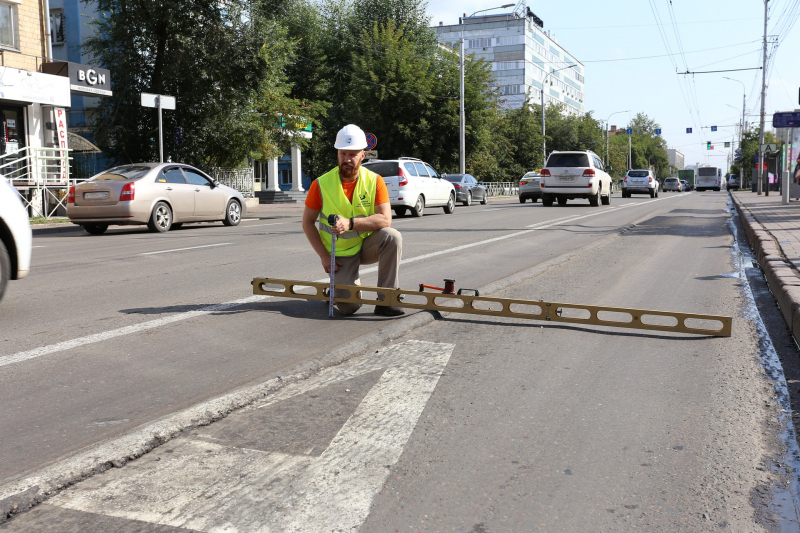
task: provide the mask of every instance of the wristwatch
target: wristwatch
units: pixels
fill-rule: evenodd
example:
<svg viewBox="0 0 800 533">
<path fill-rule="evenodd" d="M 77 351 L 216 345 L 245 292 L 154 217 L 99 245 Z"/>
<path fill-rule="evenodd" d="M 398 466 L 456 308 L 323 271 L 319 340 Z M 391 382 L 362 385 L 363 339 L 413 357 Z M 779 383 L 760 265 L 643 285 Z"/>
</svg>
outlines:
<svg viewBox="0 0 800 533">
<path fill-rule="evenodd" d="M 354 226 L 354 218 L 352 217 L 348 220 L 350 221 L 349 230 L 352 230 Z"/>
</svg>

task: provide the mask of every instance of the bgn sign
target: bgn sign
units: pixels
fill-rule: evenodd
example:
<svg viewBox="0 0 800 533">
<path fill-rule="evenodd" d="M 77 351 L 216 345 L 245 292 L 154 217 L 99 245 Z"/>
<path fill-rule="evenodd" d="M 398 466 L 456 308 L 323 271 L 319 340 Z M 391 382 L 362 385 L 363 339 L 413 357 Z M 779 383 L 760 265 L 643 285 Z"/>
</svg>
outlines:
<svg viewBox="0 0 800 533">
<path fill-rule="evenodd" d="M 68 76 L 70 80 L 70 92 L 73 94 L 91 96 L 112 96 L 110 76 L 110 71 L 98 67 L 68 62 L 54 62 L 43 65 L 43 71 L 52 74 L 64 76 Z"/>
</svg>

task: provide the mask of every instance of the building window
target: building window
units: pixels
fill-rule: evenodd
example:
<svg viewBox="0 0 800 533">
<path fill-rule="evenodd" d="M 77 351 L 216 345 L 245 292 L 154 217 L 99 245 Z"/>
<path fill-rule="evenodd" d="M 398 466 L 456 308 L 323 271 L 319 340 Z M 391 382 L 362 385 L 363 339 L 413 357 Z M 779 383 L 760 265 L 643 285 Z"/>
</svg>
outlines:
<svg viewBox="0 0 800 533">
<path fill-rule="evenodd" d="M 0 2 L 0 47 L 19 49 L 17 36 L 18 30 L 17 6 L 11 4 Z"/>
<path fill-rule="evenodd" d="M 51 28 L 51 41 L 52 45 L 63 45 L 65 42 L 65 38 L 64 15 L 62 10 L 51 10 L 50 16 Z"/>
</svg>

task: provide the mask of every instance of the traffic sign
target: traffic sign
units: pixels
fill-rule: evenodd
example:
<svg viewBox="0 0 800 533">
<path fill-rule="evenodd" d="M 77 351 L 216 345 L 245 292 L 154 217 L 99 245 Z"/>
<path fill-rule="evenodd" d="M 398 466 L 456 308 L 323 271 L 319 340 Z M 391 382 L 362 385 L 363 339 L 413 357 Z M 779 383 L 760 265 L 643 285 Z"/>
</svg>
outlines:
<svg viewBox="0 0 800 533">
<path fill-rule="evenodd" d="M 655 129 L 655 134 L 657 135 L 661 135 L 662 131 L 659 127 L 658 129 Z"/>
<path fill-rule="evenodd" d="M 141 105 L 144 107 L 148 107 L 155 108 L 159 107 L 158 100 L 160 100 L 160 104 L 161 109 L 172 110 L 176 110 L 176 98 L 173 96 L 158 95 L 146 93 L 141 93 Z"/>
<path fill-rule="evenodd" d="M 777 144 L 772 143 L 774 144 L 769 144 L 761 145 L 761 151 L 764 152 L 770 153 L 778 151 L 777 150 Z"/>
<path fill-rule="evenodd" d="M 376 150 L 366 150 L 365 153 L 365 159 L 377 159 L 378 157 L 378 151 Z"/>
<path fill-rule="evenodd" d="M 741 154 L 741 152 L 739 148 L 736 148 L 734 154 L 735 152 L 735 156 L 739 157 Z"/>
<path fill-rule="evenodd" d="M 692 132 L 692 128 L 686 128 L 686 132 L 687 134 L 691 134 Z"/>
<path fill-rule="evenodd" d="M 632 128 L 627 128 L 626 133 L 629 135 L 631 135 L 633 132 Z"/>
<path fill-rule="evenodd" d="M 724 145 L 725 148 L 730 148 L 731 144 L 730 142 L 725 142 Z"/>
<path fill-rule="evenodd" d="M 773 114 L 773 128 L 777 128 L 800 127 L 800 112 L 777 112 Z"/>
<path fill-rule="evenodd" d="M 376 147 L 377 143 L 377 139 L 376 135 L 371 133 L 367 133 L 366 135 L 367 147 L 368 150 L 372 150 Z"/>
<path fill-rule="evenodd" d="M 716 132 L 717 130 L 717 126 L 711 126 L 711 132 Z"/>
</svg>

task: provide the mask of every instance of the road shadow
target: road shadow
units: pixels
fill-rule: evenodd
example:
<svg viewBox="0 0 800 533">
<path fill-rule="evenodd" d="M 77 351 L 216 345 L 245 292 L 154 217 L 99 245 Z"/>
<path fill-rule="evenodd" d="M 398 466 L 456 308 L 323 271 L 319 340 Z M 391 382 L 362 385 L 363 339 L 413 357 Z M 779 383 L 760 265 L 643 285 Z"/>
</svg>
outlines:
<svg viewBox="0 0 800 533">
<path fill-rule="evenodd" d="M 724 237 L 731 235 L 727 225 L 728 216 L 657 216 L 638 224 L 623 234 L 627 237 L 634 236 L 671 236 L 705 238 Z"/>
</svg>

